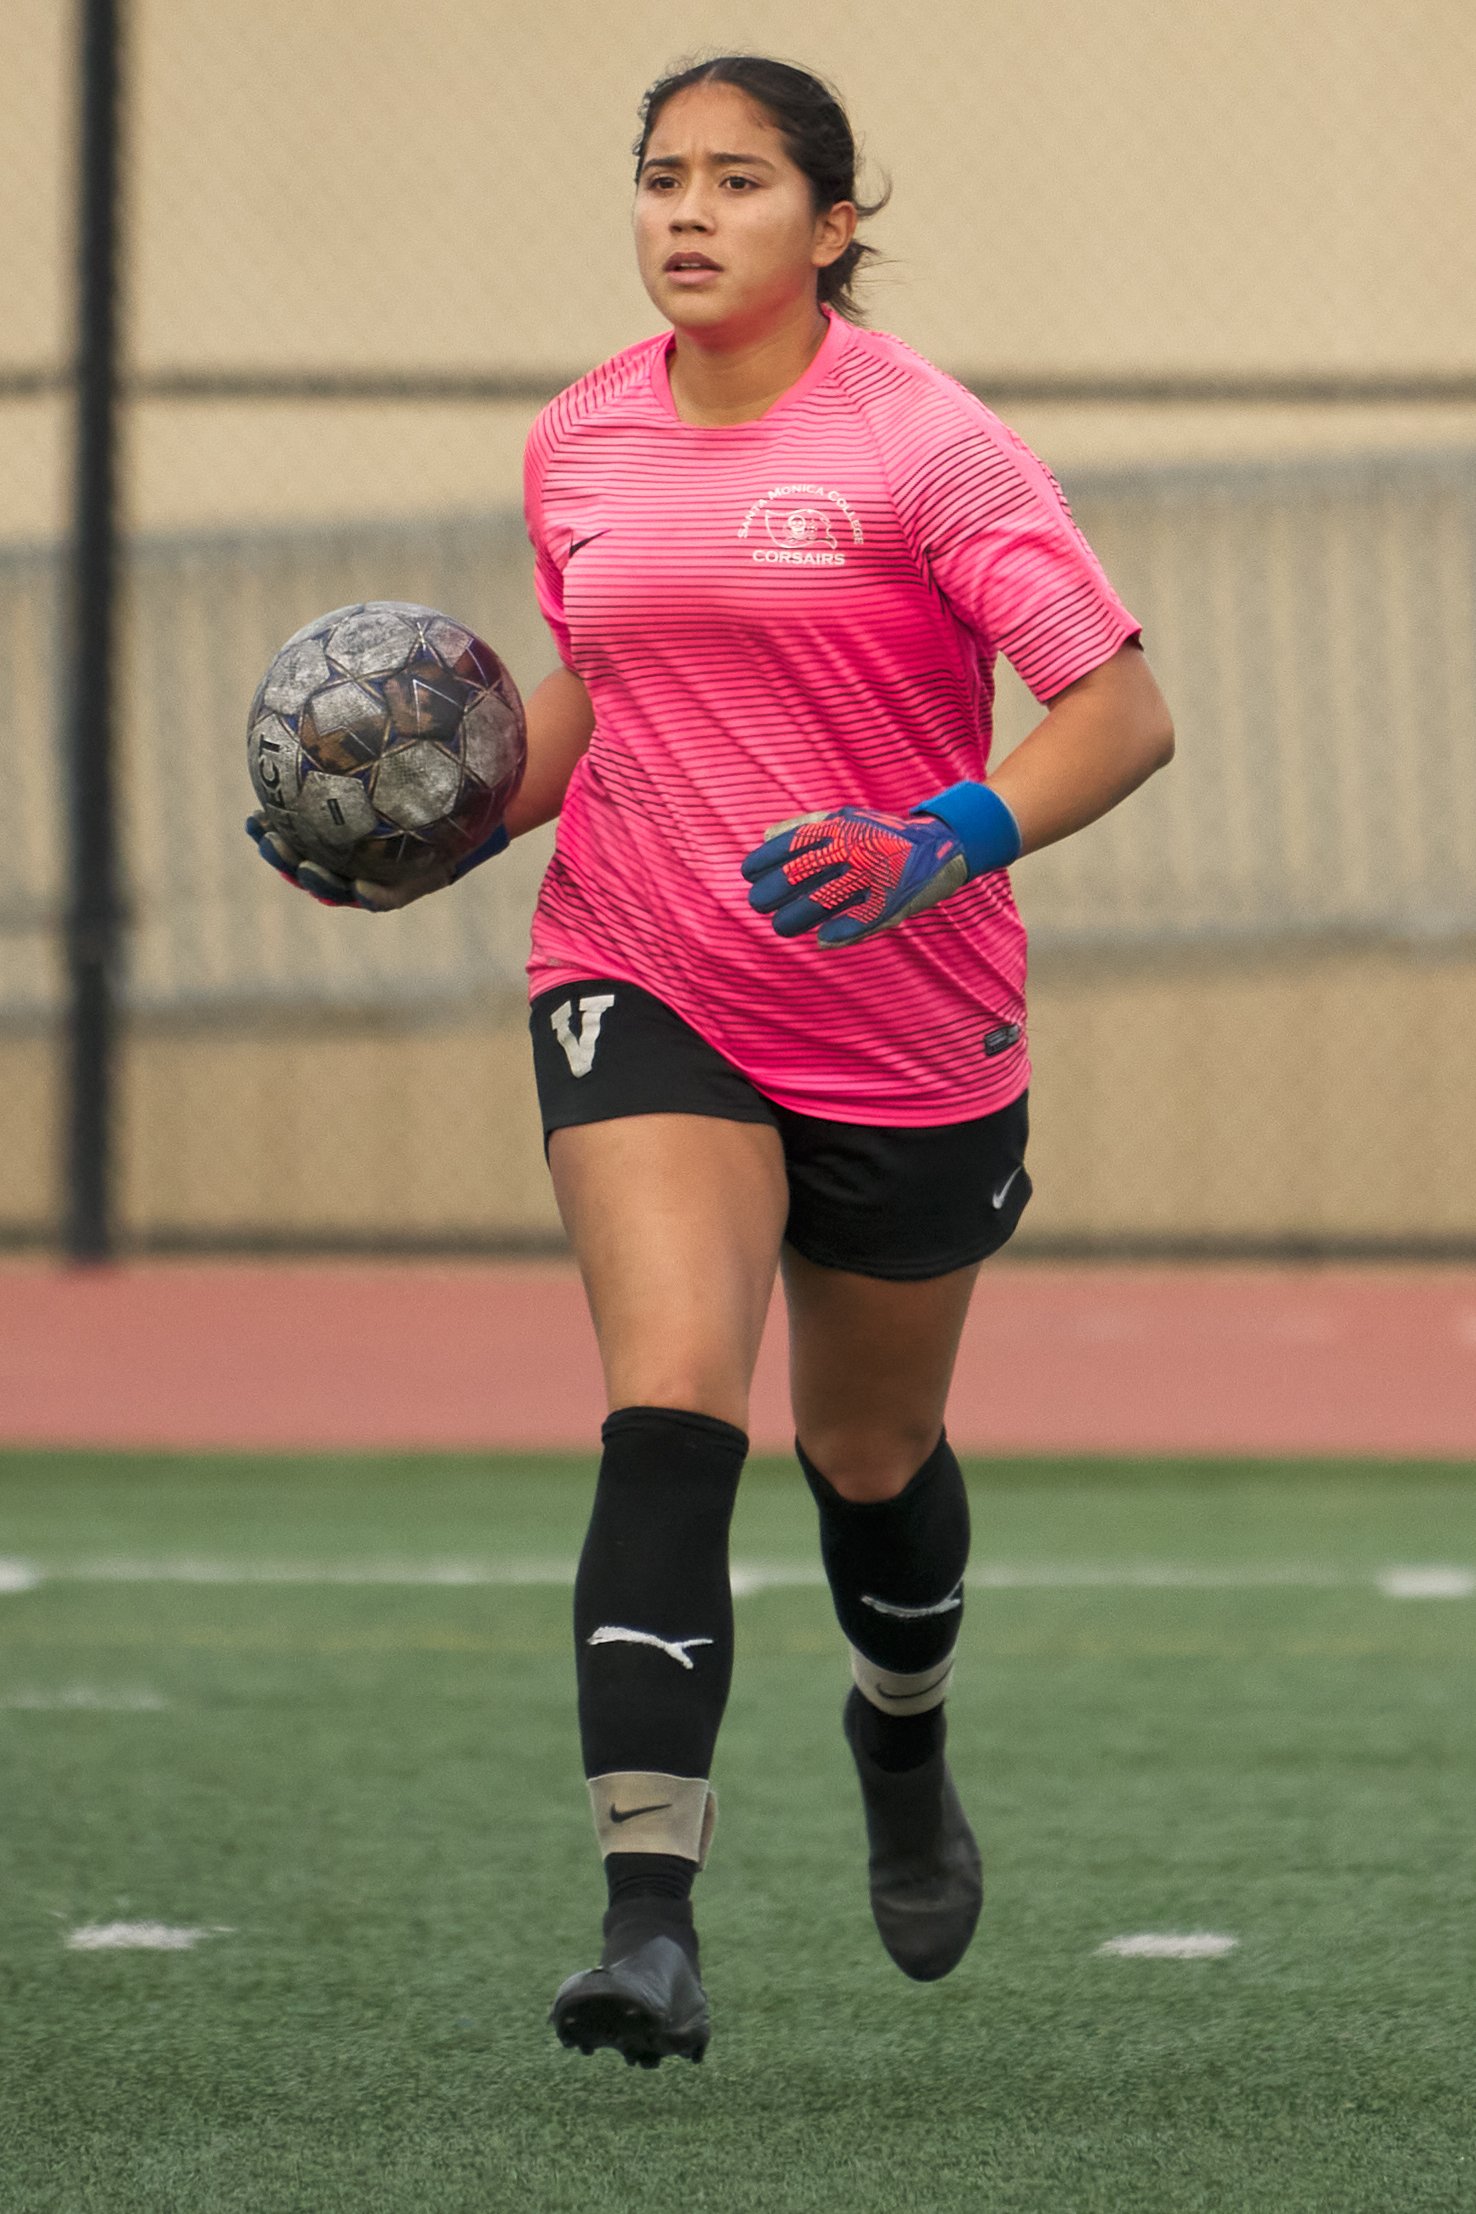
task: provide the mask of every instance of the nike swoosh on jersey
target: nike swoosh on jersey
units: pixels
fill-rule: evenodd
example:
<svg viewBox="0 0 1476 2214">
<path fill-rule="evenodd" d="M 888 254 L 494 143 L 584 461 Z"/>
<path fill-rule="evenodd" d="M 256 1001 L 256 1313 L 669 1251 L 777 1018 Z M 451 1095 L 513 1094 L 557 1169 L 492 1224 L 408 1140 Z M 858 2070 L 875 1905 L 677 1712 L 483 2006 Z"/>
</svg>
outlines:
<svg viewBox="0 0 1476 2214">
<path fill-rule="evenodd" d="M 589 544 L 609 533 L 607 529 L 603 529 L 576 540 L 571 539 L 568 559 L 572 560 L 577 553 Z"/>
</svg>

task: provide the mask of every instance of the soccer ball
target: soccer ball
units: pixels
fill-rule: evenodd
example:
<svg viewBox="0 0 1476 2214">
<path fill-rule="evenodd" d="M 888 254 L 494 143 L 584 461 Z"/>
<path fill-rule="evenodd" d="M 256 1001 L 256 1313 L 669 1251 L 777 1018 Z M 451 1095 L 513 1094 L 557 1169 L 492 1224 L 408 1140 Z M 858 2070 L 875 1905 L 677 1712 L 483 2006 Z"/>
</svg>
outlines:
<svg viewBox="0 0 1476 2214">
<path fill-rule="evenodd" d="M 441 879 L 496 828 L 521 783 L 526 757 L 526 723 L 518 688 L 497 655 L 468 628 L 434 609 L 397 601 L 373 601 L 336 609 L 297 631 L 276 654 L 252 703 L 248 723 L 248 766 L 266 820 L 299 853 L 341 876 L 391 885 L 432 873 Z"/>
</svg>

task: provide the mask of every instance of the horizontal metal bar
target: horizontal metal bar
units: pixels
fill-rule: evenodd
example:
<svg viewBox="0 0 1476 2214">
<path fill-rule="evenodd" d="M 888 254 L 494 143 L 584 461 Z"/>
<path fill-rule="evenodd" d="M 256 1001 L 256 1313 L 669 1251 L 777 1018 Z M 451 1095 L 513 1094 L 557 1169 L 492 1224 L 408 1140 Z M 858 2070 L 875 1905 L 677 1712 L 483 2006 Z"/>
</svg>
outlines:
<svg viewBox="0 0 1476 2214">
<path fill-rule="evenodd" d="M 1476 404 L 1476 371 L 1441 373 L 1412 371 L 1345 375 L 1290 373 L 1125 374 L 1081 372 L 1053 373 L 984 370 L 962 375 L 959 380 L 985 401 L 1079 402 L 1142 405 L 1252 405 L 1331 406 L 1401 404 Z"/>
<path fill-rule="evenodd" d="M 70 392 L 75 381 L 72 370 L 65 367 L 37 365 L 12 365 L 0 367 L 0 401 L 18 401 Z"/>
<path fill-rule="evenodd" d="M 986 401 L 1164 406 L 1326 406 L 1476 404 L 1476 369 L 1448 372 L 1397 370 L 1364 373 L 1036 371 L 1001 366 L 961 372 L 960 381 Z M 585 372 L 579 368 L 513 371 L 445 370 L 412 366 L 380 369 L 225 367 L 168 367 L 136 372 L 124 379 L 124 396 L 136 401 L 307 403 L 314 401 L 544 404 Z M 69 390 L 74 379 L 70 365 L 0 366 L 0 401 L 33 398 Z"/>
<path fill-rule="evenodd" d="M 543 404 L 583 373 L 442 371 L 422 369 L 372 371 L 240 369 L 212 370 L 166 369 L 136 374 L 125 387 L 130 398 L 151 401 L 344 402 L 497 403 Z"/>
</svg>

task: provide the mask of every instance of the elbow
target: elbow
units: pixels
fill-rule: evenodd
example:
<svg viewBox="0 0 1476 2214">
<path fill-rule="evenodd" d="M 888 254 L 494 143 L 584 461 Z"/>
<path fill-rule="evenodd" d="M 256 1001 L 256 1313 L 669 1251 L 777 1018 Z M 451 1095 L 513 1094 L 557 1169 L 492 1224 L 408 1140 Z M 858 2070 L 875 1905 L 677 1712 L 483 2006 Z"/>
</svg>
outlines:
<svg viewBox="0 0 1476 2214">
<path fill-rule="evenodd" d="M 1150 775 L 1167 766 L 1174 757 L 1176 749 L 1176 734 L 1171 716 L 1165 706 L 1143 732 L 1141 741 L 1146 774 Z"/>
<path fill-rule="evenodd" d="M 1175 757 L 1176 737 L 1171 709 L 1139 649 L 1129 666 L 1136 675 L 1134 706 L 1140 752 L 1145 775 L 1151 775 L 1166 766 Z"/>
<path fill-rule="evenodd" d="M 1122 796 L 1142 785 L 1172 760 L 1176 749 L 1176 741 L 1173 723 L 1166 709 L 1161 713 L 1140 716 L 1120 733 L 1119 742 L 1123 782 Z"/>
</svg>

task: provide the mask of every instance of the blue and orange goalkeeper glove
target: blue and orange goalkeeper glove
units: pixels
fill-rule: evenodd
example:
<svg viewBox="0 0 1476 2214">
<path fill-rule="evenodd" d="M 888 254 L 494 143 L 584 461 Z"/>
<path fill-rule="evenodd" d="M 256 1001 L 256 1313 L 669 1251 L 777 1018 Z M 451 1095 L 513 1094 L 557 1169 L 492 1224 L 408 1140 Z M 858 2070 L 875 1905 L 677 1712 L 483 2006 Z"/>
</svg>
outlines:
<svg viewBox="0 0 1476 2214">
<path fill-rule="evenodd" d="M 247 818 L 245 828 L 263 859 L 283 878 L 325 906 L 351 906 L 372 912 L 392 912 L 435 890 L 444 889 L 484 861 L 505 850 L 510 841 L 505 827 L 499 823 L 480 845 L 462 857 L 454 866 L 438 867 L 392 885 L 344 877 L 301 855 L 280 832 L 270 827 L 264 814 L 258 810 Z"/>
<path fill-rule="evenodd" d="M 821 946 L 854 945 L 933 906 L 973 878 L 1003 868 L 1020 856 L 1021 834 L 1011 809 L 989 786 L 976 782 L 961 782 L 900 817 L 850 805 L 804 816 L 778 827 L 742 862 L 752 908 L 770 917 L 777 933 L 789 938 L 816 928 Z"/>
</svg>

